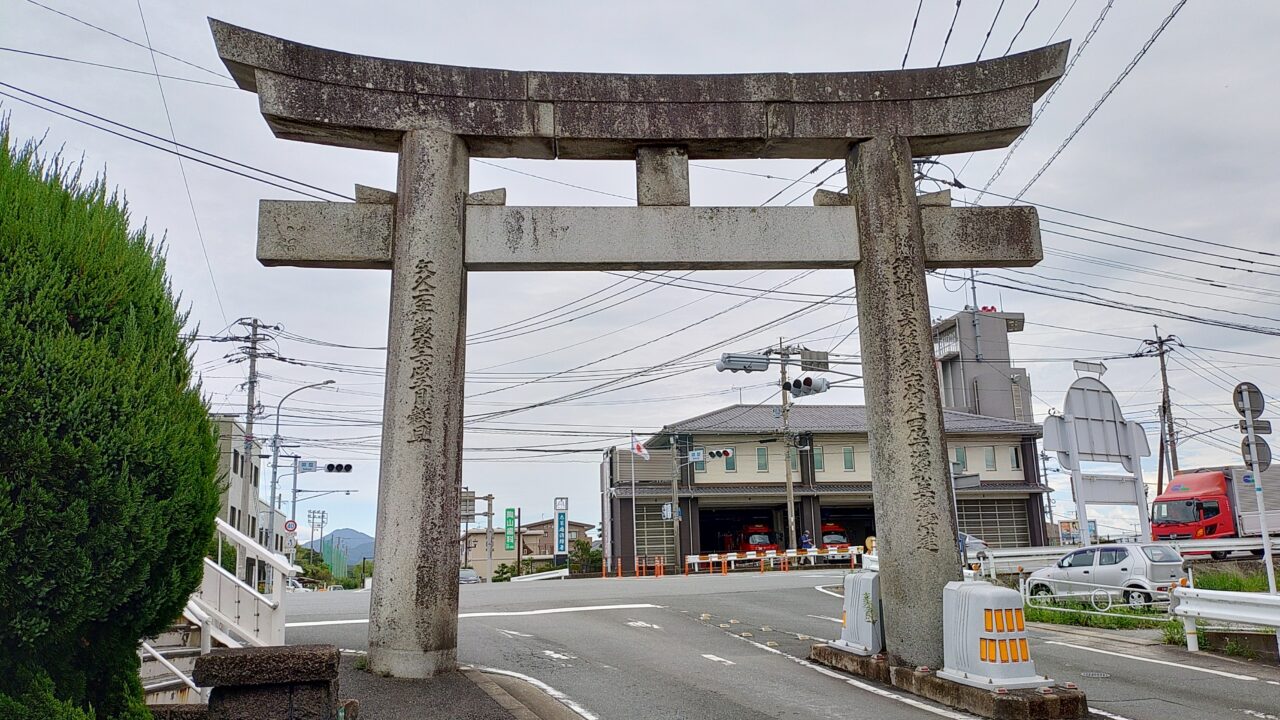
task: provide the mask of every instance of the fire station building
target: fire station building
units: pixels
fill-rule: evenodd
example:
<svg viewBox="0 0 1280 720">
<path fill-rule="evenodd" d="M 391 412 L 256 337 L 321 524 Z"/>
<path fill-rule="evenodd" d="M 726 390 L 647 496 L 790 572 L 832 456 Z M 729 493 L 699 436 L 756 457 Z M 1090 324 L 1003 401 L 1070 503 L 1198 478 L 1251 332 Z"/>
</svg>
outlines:
<svg viewBox="0 0 1280 720">
<path fill-rule="evenodd" d="M 865 406 L 819 405 L 806 398 L 792 404 L 789 414 L 790 448 L 781 436 L 780 408 L 776 405 L 733 405 L 667 425 L 644 443 L 651 457 L 646 460 L 621 447 L 607 450 L 601 466 L 602 538 L 604 554 L 630 568 L 635 557 L 661 556 L 671 564 L 687 555 L 742 550 L 745 535 L 758 537 L 764 527 L 780 550 L 788 546 L 785 473 L 791 469 L 797 537 L 806 531 L 818 546 L 825 536 L 843 536 L 845 543 L 860 545 L 907 508 L 874 508 Z M 1007 333 L 1022 330 L 1021 314 L 970 311 L 936 324 L 935 331 L 948 453 L 956 483 L 958 528 L 996 547 L 1044 545 L 1044 495 L 1050 491 L 1040 476 L 1036 443 L 1042 428 L 1028 419 L 1029 381 L 1024 370 L 1009 366 Z M 980 338 L 986 359 L 968 360 Z M 679 537 L 675 537 L 671 507 L 679 507 Z M 689 452 L 703 449 L 703 460 L 690 462 Z"/>
</svg>

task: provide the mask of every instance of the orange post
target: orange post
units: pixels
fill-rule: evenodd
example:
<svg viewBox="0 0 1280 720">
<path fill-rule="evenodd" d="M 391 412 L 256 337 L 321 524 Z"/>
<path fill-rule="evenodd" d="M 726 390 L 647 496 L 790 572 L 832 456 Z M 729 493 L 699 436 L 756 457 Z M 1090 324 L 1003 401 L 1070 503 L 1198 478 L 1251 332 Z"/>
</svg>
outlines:
<svg viewBox="0 0 1280 720">
<path fill-rule="evenodd" d="M 616 570 L 615 577 L 620 578 L 623 576 L 623 565 L 622 558 L 619 558 L 616 564 Z"/>
<path fill-rule="evenodd" d="M 689 574 L 689 563 L 687 557 L 684 564 L 684 573 L 687 577 Z"/>
<path fill-rule="evenodd" d="M 607 571 L 607 561 L 602 557 L 602 571 L 601 575 L 602 579 L 608 578 Z"/>
<path fill-rule="evenodd" d="M 724 575 L 728 575 L 728 562 L 727 558 L 722 558 L 721 563 L 722 561 L 722 565 L 721 574 Z"/>
<path fill-rule="evenodd" d="M 662 577 L 664 573 L 664 561 L 662 557 L 658 557 L 655 570 L 654 577 Z"/>
</svg>

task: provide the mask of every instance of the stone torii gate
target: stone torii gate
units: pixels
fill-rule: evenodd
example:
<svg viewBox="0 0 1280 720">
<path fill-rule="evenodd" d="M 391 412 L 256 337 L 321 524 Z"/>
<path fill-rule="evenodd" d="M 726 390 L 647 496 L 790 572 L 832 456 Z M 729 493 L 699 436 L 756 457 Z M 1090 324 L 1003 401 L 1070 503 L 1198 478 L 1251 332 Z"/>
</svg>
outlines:
<svg viewBox="0 0 1280 720">
<path fill-rule="evenodd" d="M 396 192 L 357 187 L 356 203 L 262 201 L 257 255 L 264 265 L 392 269 L 392 282 L 374 580 L 369 635 L 370 670 L 402 677 L 425 677 L 456 668 L 458 511 L 461 473 L 466 280 L 468 271 L 664 269 L 850 268 L 854 270 L 882 568 L 882 591 L 888 651 L 902 662 L 942 667 L 942 587 L 961 573 L 924 274 L 929 268 L 1030 266 L 1043 257 L 1034 208 L 951 208 L 946 193 L 918 201 L 913 180 L 912 158 L 1006 147 L 1029 125 L 1034 102 L 1062 75 L 1068 43 L 973 64 L 920 70 L 844 73 L 708 75 L 635 75 L 506 71 L 379 59 L 312 47 L 210 20 L 219 54 L 241 88 L 257 93 L 266 123 L 281 138 L 400 154 Z M 471 157 L 635 160 L 638 207 L 506 207 L 504 190 L 469 194 L 468 162 Z M 688 161 L 692 159 L 844 158 L 850 193 L 820 193 L 817 207 L 689 207 Z"/>
</svg>

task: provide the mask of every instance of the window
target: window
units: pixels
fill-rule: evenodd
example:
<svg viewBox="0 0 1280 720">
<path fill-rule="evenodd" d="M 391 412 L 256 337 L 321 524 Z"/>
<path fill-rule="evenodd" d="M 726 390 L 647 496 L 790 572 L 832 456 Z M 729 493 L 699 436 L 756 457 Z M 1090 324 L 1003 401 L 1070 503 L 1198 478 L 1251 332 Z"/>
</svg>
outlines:
<svg viewBox="0 0 1280 720">
<path fill-rule="evenodd" d="M 958 465 L 960 471 L 968 471 L 967 454 L 967 449 L 964 447 L 955 447 L 955 464 Z"/>
<path fill-rule="evenodd" d="M 1202 503 L 1203 517 L 1205 519 L 1213 518 L 1219 515 L 1220 510 L 1218 501 L 1206 501 Z"/>
<path fill-rule="evenodd" d="M 241 474 L 241 455 L 239 451 L 233 448 L 232 469 L 237 474 Z"/>
<path fill-rule="evenodd" d="M 239 529 L 238 518 L 238 509 L 233 506 L 229 507 L 229 524 L 234 528 Z"/>
<path fill-rule="evenodd" d="M 1010 448 L 1010 465 L 1011 469 L 1016 470 L 1022 469 L 1021 460 L 1021 448 L 1017 447 Z"/>
<path fill-rule="evenodd" d="M 1084 550 L 1078 551 L 1068 556 L 1061 561 L 1061 567 L 1069 568 L 1091 567 L 1094 563 L 1094 558 L 1097 551 L 1093 549 Z"/>
<path fill-rule="evenodd" d="M 765 447 L 756 447 L 757 471 L 760 472 L 768 472 L 768 449 Z"/>
<path fill-rule="evenodd" d="M 1123 548 L 1104 548 L 1099 551 L 1098 565 L 1102 566 L 1115 565 L 1124 561 L 1128 556 L 1128 552 Z"/>
<path fill-rule="evenodd" d="M 823 447 L 819 446 L 815 446 L 812 450 L 813 456 L 813 462 L 815 471 L 824 471 L 825 464 Z"/>
<path fill-rule="evenodd" d="M 984 459 L 985 469 L 989 471 L 993 471 L 997 470 L 996 451 L 994 446 L 986 446 L 983 448 L 984 454 Z"/>
<path fill-rule="evenodd" d="M 736 448 L 725 448 L 730 451 L 730 454 L 725 457 L 725 472 L 736 472 L 736 459 L 737 455 Z"/>
<path fill-rule="evenodd" d="M 854 447 L 842 447 L 843 461 L 843 469 L 846 471 L 856 471 Z"/>
<path fill-rule="evenodd" d="M 257 533 L 257 517 L 249 517 L 249 534 L 253 535 Z"/>
<path fill-rule="evenodd" d="M 574 540 L 578 539 L 578 530 L 570 530 L 568 534 L 570 540 Z"/>
<path fill-rule="evenodd" d="M 698 451 L 702 451 L 704 460 L 692 462 L 693 468 L 695 472 L 699 472 L 706 473 L 705 451 L 706 452 L 704 447 L 696 446 L 691 449 Z"/>
<path fill-rule="evenodd" d="M 798 450 L 795 448 L 789 448 L 788 451 L 789 464 L 792 471 L 798 471 Z"/>
<path fill-rule="evenodd" d="M 258 487 L 259 483 L 259 465 L 252 465 L 252 483 L 254 487 Z"/>
<path fill-rule="evenodd" d="M 1145 545 L 1142 550 L 1152 562 L 1181 562 L 1181 556 L 1172 547 L 1161 545 Z"/>
</svg>

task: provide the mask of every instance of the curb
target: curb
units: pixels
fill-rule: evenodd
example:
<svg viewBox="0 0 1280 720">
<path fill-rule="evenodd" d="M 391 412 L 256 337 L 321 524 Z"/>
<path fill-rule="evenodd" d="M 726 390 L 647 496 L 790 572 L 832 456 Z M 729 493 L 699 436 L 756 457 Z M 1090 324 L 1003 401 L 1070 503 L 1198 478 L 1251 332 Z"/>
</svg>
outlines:
<svg viewBox="0 0 1280 720">
<path fill-rule="evenodd" d="M 480 671 L 471 669 L 464 669 L 460 672 L 475 684 L 507 711 L 517 720 L 542 720 L 539 715 L 501 688 L 497 683 Z"/>
</svg>

